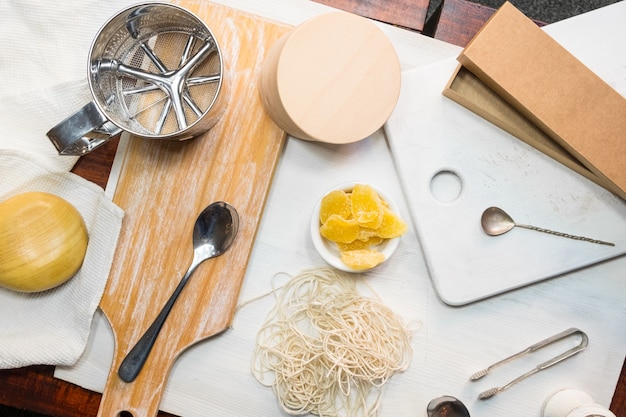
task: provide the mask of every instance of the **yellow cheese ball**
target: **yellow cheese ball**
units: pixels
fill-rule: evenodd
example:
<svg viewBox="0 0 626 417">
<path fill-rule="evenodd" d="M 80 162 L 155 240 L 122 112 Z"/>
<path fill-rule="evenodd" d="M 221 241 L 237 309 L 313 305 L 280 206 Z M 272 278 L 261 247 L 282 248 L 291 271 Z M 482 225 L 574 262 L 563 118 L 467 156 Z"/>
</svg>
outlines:
<svg viewBox="0 0 626 417">
<path fill-rule="evenodd" d="M 39 192 L 26 192 L 10 198 L 0 203 L 0 286 L 20 292 L 37 292 L 47 290 L 62 284 L 74 276 L 83 263 L 88 243 L 88 234 L 83 218 L 73 205 L 62 198 L 49 193 Z"/>
</svg>

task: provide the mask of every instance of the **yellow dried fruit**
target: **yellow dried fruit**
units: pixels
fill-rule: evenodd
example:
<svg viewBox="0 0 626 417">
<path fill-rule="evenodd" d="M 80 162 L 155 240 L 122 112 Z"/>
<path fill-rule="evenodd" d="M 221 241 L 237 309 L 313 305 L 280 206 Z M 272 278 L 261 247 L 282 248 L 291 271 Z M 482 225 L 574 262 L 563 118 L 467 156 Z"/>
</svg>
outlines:
<svg viewBox="0 0 626 417">
<path fill-rule="evenodd" d="M 381 198 L 372 186 L 364 184 L 356 184 L 351 191 L 336 190 L 330 192 L 323 197 L 320 203 L 319 219 L 321 224 L 320 229 L 321 236 L 330 241 L 336 243 L 341 259 L 346 265 L 355 270 L 364 270 L 374 267 L 385 260 L 385 255 L 379 252 L 376 248 L 387 240 L 399 237 L 406 232 L 407 226 L 399 216 L 391 210 L 388 203 Z"/>
<path fill-rule="evenodd" d="M 361 240 L 358 238 L 352 242 L 348 243 L 337 243 L 338 248 L 342 252 L 364 249 L 368 249 L 374 246 L 380 245 L 384 240 L 384 239 L 378 236 L 373 236 L 365 240 Z"/>
<path fill-rule="evenodd" d="M 356 184 L 352 191 L 352 215 L 362 227 L 377 229 L 382 222 L 383 216 L 383 203 L 375 190 L 371 186 L 364 184 Z"/>
<path fill-rule="evenodd" d="M 357 238 L 360 228 L 356 220 L 352 219 L 347 220 L 340 216 L 333 213 L 320 228 L 320 232 L 323 237 L 333 242 L 346 243 L 352 242 Z"/>
<path fill-rule="evenodd" d="M 378 236 L 377 229 L 373 229 L 361 227 L 357 236 L 357 240 L 366 241 Z"/>
<path fill-rule="evenodd" d="M 376 231 L 377 236 L 386 239 L 390 239 L 398 237 L 405 233 L 407 229 L 406 223 L 395 214 L 392 210 L 387 207 L 383 207 L 383 219 L 380 226 Z"/>
<path fill-rule="evenodd" d="M 335 214 L 347 220 L 352 217 L 351 208 L 351 199 L 349 194 L 342 190 L 334 190 L 325 195 L 321 200 L 320 209 L 320 221 L 323 225 L 331 215 Z"/>
<path fill-rule="evenodd" d="M 384 254 L 372 249 L 364 249 L 360 250 L 356 250 L 341 252 L 340 257 L 343 263 L 355 270 L 363 270 L 370 269 L 384 262 L 385 258 Z"/>
</svg>

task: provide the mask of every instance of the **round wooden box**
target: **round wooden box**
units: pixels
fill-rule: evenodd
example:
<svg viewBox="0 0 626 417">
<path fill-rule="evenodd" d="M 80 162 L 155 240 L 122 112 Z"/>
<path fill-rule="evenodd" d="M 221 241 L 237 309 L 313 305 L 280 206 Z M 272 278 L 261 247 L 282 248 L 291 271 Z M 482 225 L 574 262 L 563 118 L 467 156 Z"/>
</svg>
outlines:
<svg viewBox="0 0 626 417">
<path fill-rule="evenodd" d="M 384 124 L 396 105 L 400 90 L 401 78 L 400 64 L 395 49 L 387 37 L 374 23 L 364 18 L 345 12 L 334 12 L 318 16 L 301 24 L 274 44 L 265 59 L 261 69 L 260 92 L 264 107 L 274 121 L 289 134 L 300 139 L 338 144 L 351 143 L 368 137 Z"/>
</svg>

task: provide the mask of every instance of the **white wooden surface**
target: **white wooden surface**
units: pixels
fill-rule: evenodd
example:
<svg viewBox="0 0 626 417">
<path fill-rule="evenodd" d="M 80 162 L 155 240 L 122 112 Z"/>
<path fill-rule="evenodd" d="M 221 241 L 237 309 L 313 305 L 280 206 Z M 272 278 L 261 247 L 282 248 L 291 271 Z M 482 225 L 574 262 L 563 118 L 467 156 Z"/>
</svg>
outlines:
<svg viewBox="0 0 626 417">
<path fill-rule="evenodd" d="M 515 417 L 538 416 L 544 400 L 559 388 L 574 387 L 586 391 L 600 404 L 608 405 L 624 359 L 626 306 L 626 262 L 623 257 L 460 308 L 449 307 L 440 301 L 432 285 L 417 237 L 411 228 L 390 261 L 364 278 L 383 300 L 407 321 L 419 326 L 413 339 L 414 355 L 410 370 L 391 379 L 385 390 L 380 415 L 399 417 L 424 416 L 428 400 L 446 393 L 464 400 L 473 415 L 487 417 Z M 279 165 L 259 229 L 240 298 L 242 303 L 267 292 L 284 277 L 275 275 L 280 272 L 295 274 L 305 268 L 323 265 L 307 233 L 311 211 L 320 195 L 333 185 L 354 179 L 373 183 L 386 190 L 397 200 L 408 221 L 408 209 L 385 138 L 380 131 L 365 140 L 351 145 L 333 146 L 288 139 Z M 183 354 L 174 366 L 161 408 L 182 416 L 281 416 L 273 391 L 260 385 L 250 373 L 250 360 L 256 334 L 273 303 L 271 296 L 244 306 L 236 315 L 232 328 L 220 336 L 198 344 Z M 504 367 L 479 382 L 470 383 L 467 378 L 474 372 L 532 343 L 572 326 L 582 328 L 590 337 L 590 347 L 584 352 L 486 401 L 476 400 L 479 392 L 504 383 L 527 370 L 543 357 L 536 356 Z M 103 316 L 97 314 L 87 350 L 77 365 L 57 370 L 55 375 L 94 390 L 102 390 L 112 356 L 113 337 Z M 405 70 L 457 54 L 458 48 L 394 29 L 387 32 L 397 48 Z M 230 6 L 243 8 L 294 24 L 326 9 L 308 1 L 247 2 L 242 0 L 228 2 Z M 576 20 L 561 24 L 564 35 L 578 31 Z M 624 19 L 626 7 L 617 5 L 612 9 Z M 601 13 L 596 21 L 601 21 L 607 16 Z M 586 37 L 594 32 L 585 30 Z"/>
</svg>

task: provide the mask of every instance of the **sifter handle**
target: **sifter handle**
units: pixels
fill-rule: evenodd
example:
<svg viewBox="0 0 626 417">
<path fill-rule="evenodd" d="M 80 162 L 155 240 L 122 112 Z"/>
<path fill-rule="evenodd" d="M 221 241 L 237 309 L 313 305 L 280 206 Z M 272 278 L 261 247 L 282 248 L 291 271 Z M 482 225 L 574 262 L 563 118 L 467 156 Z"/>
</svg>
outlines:
<svg viewBox="0 0 626 417">
<path fill-rule="evenodd" d="M 71 116 L 59 123 L 46 133 L 56 148 L 60 155 L 83 155 L 90 152 L 113 137 L 121 133 L 123 130 L 108 120 L 105 115 L 101 112 L 92 100 Z"/>
</svg>

